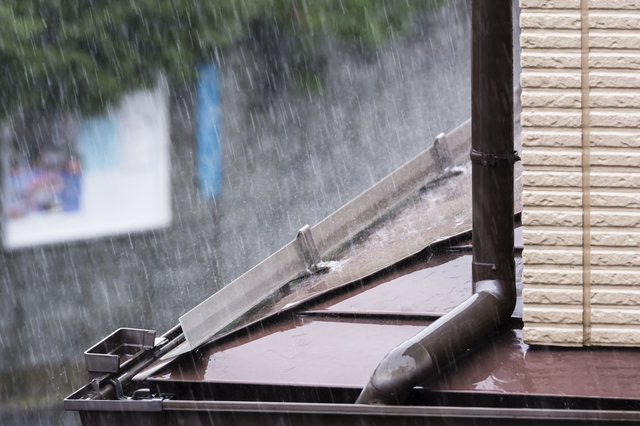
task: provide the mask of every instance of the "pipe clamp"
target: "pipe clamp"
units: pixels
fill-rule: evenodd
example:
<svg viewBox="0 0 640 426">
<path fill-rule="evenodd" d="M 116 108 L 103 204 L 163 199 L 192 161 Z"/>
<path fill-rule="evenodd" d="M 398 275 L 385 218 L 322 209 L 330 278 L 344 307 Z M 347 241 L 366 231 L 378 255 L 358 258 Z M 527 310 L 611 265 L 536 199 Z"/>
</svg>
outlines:
<svg viewBox="0 0 640 426">
<path fill-rule="evenodd" d="M 479 151 L 472 149 L 470 153 L 470 158 L 472 162 L 480 165 L 493 167 L 498 165 L 498 161 L 508 161 L 510 165 L 512 165 L 521 160 L 521 159 L 517 151 L 514 151 L 513 154 L 499 154 L 487 153 Z"/>
</svg>

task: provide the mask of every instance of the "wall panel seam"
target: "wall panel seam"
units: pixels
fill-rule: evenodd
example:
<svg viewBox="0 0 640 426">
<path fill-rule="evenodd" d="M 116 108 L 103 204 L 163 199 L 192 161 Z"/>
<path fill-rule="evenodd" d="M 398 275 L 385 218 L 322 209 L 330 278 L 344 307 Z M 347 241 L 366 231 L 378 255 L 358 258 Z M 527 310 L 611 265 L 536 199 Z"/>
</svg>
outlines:
<svg viewBox="0 0 640 426">
<path fill-rule="evenodd" d="M 583 342 L 585 346 L 591 345 L 591 259 L 590 246 L 591 242 L 590 229 L 590 145 L 589 128 L 590 124 L 589 103 L 589 91 L 590 87 L 589 74 L 589 0 L 581 0 L 581 38 L 582 50 L 581 54 L 582 78 L 582 156 L 583 178 L 583 200 L 582 204 L 583 210 L 583 304 Z"/>
</svg>

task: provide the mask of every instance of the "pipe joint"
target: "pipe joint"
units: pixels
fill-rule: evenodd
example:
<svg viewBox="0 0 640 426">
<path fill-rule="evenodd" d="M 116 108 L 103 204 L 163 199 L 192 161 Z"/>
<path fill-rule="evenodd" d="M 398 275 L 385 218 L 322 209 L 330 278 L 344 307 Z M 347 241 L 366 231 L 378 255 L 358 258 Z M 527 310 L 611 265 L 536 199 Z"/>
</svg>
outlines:
<svg viewBox="0 0 640 426">
<path fill-rule="evenodd" d="M 515 287 L 514 283 L 501 281 L 502 280 L 483 280 L 475 283 L 475 293 L 484 292 L 493 295 L 499 302 L 504 303 L 510 301 L 510 299 L 514 299 L 515 304 Z"/>
<path fill-rule="evenodd" d="M 498 311 L 499 322 L 501 323 L 510 317 L 515 307 L 517 300 L 517 296 L 515 282 L 507 282 L 500 280 L 484 280 L 474 283 L 475 292 L 489 294 L 497 299 L 496 308 Z"/>
</svg>

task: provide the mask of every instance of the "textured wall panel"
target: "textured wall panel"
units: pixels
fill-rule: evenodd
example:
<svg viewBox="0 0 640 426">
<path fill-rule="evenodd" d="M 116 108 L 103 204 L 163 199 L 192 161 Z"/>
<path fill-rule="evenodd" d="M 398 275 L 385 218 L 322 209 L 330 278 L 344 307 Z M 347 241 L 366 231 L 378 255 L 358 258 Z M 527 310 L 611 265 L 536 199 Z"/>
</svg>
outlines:
<svg viewBox="0 0 640 426">
<path fill-rule="evenodd" d="M 640 346 L 640 72 L 640 0 L 521 0 L 522 87 L 523 197 L 524 284 L 523 297 L 524 339 L 530 344 Z"/>
</svg>

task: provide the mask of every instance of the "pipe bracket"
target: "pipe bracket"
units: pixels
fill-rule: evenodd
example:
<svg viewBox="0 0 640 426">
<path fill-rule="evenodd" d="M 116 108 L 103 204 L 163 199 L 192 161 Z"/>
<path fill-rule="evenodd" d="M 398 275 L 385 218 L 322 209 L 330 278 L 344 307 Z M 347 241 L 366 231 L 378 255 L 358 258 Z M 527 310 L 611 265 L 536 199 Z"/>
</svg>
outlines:
<svg viewBox="0 0 640 426">
<path fill-rule="evenodd" d="M 494 167 L 498 165 L 498 161 L 507 161 L 511 166 L 517 162 L 522 160 L 521 159 L 517 151 L 514 151 L 513 154 L 499 154 L 487 153 L 479 151 L 472 149 L 470 153 L 470 158 L 472 162 L 480 165 Z"/>
</svg>

